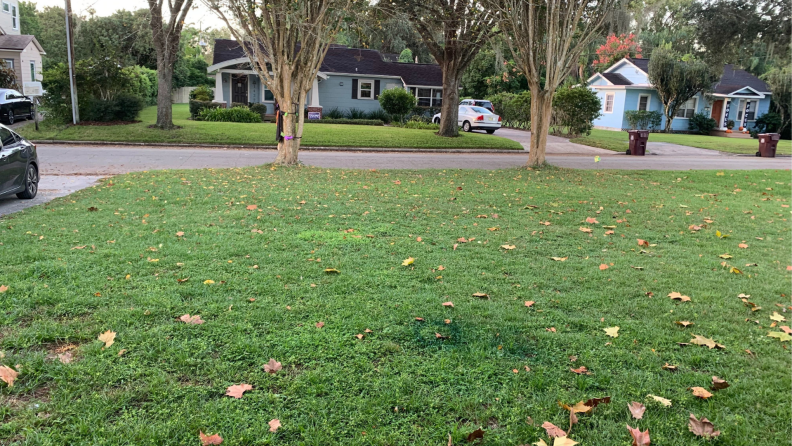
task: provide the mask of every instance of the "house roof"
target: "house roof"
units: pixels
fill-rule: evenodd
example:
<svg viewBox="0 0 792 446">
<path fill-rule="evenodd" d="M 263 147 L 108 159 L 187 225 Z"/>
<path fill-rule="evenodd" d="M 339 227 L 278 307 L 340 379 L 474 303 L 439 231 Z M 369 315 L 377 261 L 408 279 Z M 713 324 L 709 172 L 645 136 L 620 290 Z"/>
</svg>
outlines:
<svg viewBox="0 0 792 446">
<path fill-rule="evenodd" d="M 5 50 L 20 51 L 24 50 L 32 41 L 36 45 L 37 49 L 43 54 L 45 54 L 44 50 L 34 36 L 30 35 L 12 35 L 6 34 L 4 35 L 0 35 L 0 49 Z"/>
<path fill-rule="evenodd" d="M 606 79 L 614 85 L 632 85 L 632 82 L 625 77 L 619 73 L 600 73 L 600 75 Z"/>
<path fill-rule="evenodd" d="M 638 68 L 644 72 L 648 74 L 649 70 L 649 59 L 641 58 L 629 58 L 628 56 L 627 60 Z"/>
<path fill-rule="evenodd" d="M 721 94 L 731 94 L 748 86 L 758 92 L 771 92 L 770 87 L 762 80 L 744 70 L 737 69 L 731 64 L 725 65 L 723 74 L 714 89 L 714 93 Z"/>
<path fill-rule="evenodd" d="M 426 64 L 404 63 L 385 61 L 378 50 L 350 48 L 342 45 L 331 45 L 319 71 L 329 74 L 350 74 L 364 76 L 392 76 L 401 77 L 407 85 L 426 86 L 442 86 L 442 71 L 438 64 Z M 243 49 L 235 40 L 223 39 L 216 39 L 213 60 L 213 65 L 227 61 L 246 57 Z"/>
</svg>

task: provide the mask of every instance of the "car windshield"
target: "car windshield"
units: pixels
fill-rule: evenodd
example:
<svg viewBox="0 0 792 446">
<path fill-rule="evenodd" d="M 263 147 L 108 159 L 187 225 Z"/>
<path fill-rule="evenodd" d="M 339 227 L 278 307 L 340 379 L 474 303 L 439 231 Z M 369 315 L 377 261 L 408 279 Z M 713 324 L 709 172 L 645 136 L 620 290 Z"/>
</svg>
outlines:
<svg viewBox="0 0 792 446">
<path fill-rule="evenodd" d="M 485 108 L 479 107 L 470 107 L 471 110 L 476 113 L 491 114 L 492 114 L 491 111 Z"/>
<path fill-rule="evenodd" d="M 483 107 L 492 107 L 492 106 L 491 102 L 487 101 L 476 101 L 475 104 L 476 106 Z"/>
</svg>

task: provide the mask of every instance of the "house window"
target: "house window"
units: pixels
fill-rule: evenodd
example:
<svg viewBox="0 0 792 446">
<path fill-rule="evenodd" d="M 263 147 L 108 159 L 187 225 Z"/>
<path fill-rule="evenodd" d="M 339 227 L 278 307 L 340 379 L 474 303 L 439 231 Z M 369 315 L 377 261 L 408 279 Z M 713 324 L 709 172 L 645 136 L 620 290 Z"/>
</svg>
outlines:
<svg viewBox="0 0 792 446">
<path fill-rule="evenodd" d="M 31 61 L 30 63 L 31 81 L 33 82 L 37 81 L 36 80 L 35 61 Z"/>
<path fill-rule="evenodd" d="M 7 2 L 3 2 L 2 8 L 3 12 L 10 13 L 10 4 Z"/>
<path fill-rule="evenodd" d="M 15 68 L 14 65 L 14 59 L 3 59 L 3 60 L 5 63 L 7 68 L 9 68 L 13 70 Z"/>
<path fill-rule="evenodd" d="M 606 97 L 604 107 L 604 112 L 607 113 L 612 113 L 613 111 L 614 101 L 615 95 L 613 94 L 606 94 Z"/>
<path fill-rule="evenodd" d="M 692 118 L 695 113 L 696 108 L 697 104 L 697 98 L 691 98 L 678 108 L 675 115 L 675 118 L 683 118 L 687 119 Z"/>
<path fill-rule="evenodd" d="M 418 106 L 425 107 L 442 107 L 442 89 L 410 87 L 410 92 L 416 97 Z"/>
<path fill-rule="evenodd" d="M 639 95 L 638 108 L 639 111 L 647 111 L 649 108 L 650 100 L 650 96 L 648 95 Z"/>
<path fill-rule="evenodd" d="M 364 81 L 362 79 L 359 83 L 358 99 L 373 99 L 373 90 L 374 82 L 369 80 Z"/>
<path fill-rule="evenodd" d="M 12 23 L 12 28 L 16 30 L 19 30 L 18 21 L 17 7 L 13 6 L 11 7 Z"/>
</svg>

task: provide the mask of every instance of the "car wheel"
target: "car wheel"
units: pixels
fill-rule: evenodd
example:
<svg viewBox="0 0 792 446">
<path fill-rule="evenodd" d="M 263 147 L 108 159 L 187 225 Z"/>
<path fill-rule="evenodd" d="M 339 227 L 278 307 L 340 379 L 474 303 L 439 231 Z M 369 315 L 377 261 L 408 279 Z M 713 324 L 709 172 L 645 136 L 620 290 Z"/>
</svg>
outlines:
<svg viewBox="0 0 792 446">
<path fill-rule="evenodd" d="M 465 132 L 470 132 L 472 131 L 472 127 L 470 123 L 467 121 L 465 121 L 462 127 Z"/>
<path fill-rule="evenodd" d="M 21 199 L 33 199 L 37 195 L 39 178 L 38 171 L 34 165 L 29 165 L 25 177 L 25 190 L 17 194 L 17 197 Z"/>
<path fill-rule="evenodd" d="M 485 131 L 489 134 L 494 134 L 495 130 L 496 129 L 488 129 Z"/>
<path fill-rule="evenodd" d="M 9 110 L 8 113 L 7 119 L 7 123 L 10 125 L 14 124 L 15 120 L 14 114 L 13 111 Z"/>
</svg>

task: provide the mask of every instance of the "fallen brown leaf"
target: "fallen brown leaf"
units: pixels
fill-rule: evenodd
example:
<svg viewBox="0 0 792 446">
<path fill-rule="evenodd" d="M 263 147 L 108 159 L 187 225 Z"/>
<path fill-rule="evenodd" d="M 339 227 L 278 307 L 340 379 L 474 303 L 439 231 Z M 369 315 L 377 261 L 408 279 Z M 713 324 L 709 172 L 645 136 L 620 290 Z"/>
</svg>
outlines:
<svg viewBox="0 0 792 446">
<path fill-rule="evenodd" d="M 237 399 L 242 398 L 242 396 L 245 391 L 252 390 L 253 387 L 251 385 L 242 383 L 244 384 L 228 386 L 227 390 L 226 395 Z"/>
<path fill-rule="evenodd" d="M 708 347 L 711 349 L 716 348 L 721 349 L 726 348 L 722 345 L 717 343 L 713 340 L 709 338 L 705 338 L 699 335 L 694 335 L 694 339 L 690 339 L 690 343 L 697 345 L 703 345 Z"/>
<path fill-rule="evenodd" d="M 105 343 L 105 346 L 102 348 L 109 348 L 114 342 L 114 340 L 116 336 L 116 332 L 114 332 L 110 330 L 108 330 L 98 336 L 98 340 L 99 340 Z"/>
<path fill-rule="evenodd" d="M 649 242 L 645 240 L 639 239 L 637 239 L 638 245 L 639 246 L 649 246 Z"/>
<path fill-rule="evenodd" d="M 489 298 L 489 295 L 485 293 L 481 292 L 477 292 L 472 294 L 473 297 L 484 298 Z"/>
<path fill-rule="evenodd" d="M 210 436 L 206 435 L 201 431 L 199 431 L 199 437 L 201 442 L 203 446 L 214 445 L 218 445 L 222 443 L 223 439 L 218 434 L 214 434 Z"/>
<path fill-rule="evenodd" d="M 638 402 L 632 402 L 628 404 L 628 408 L 635 419 L 642 419 L 644 413 L 646 409 L 644 405 Z"/>
<path fill-rule="evenodd" d="M 713 391 L 716 391 L 725 389 L 729 387 L 729 383 L 726 381 L 716 376 L 712 376 L 712 385 L 711 387 Z"/>
<path fill-rule="evenodd" d="M 691 390 L 693 395 L 700 398 L 705 399 L 706 399 L 713 396 L 713 394 L 701 387 L 692 387 L 688 389 Z"/>
<path fill-rule="evenodd" d="M 14 382 L 17 377 L 19 372 L 10 367 L 4 366 L 0 366 L 0 379 L 8 384 L 8 387 L 13 387 Z"/>
<path fill-rule="evenodd" d="M 589 375 L 590 373 L 586 367 L 584 366 L 582 366 L 576 369 L 570 368 L 571 371 L 577 374 L 584 374 Z"/>
<path fill-rule="evenodd" d="M 662 367 L 662 368 L 671 372 L 676 372 L 678 369 L 678 367 L 670 364 L 666 362 Z"/>
<path fill-rule="evenodd" d="M 324 322 L 320 321 L 321 322 L 318 322 L 314 325 L 318 328 L 322 328 L 325 325 Z"/>
<path fill-rule="evenodd" d="M 667 295 L 673 300 L 679 300 L 683 302 L 686 302 L 691 301 L 691 298 L 678 292 L 672 292 Z"/>
<path fill-rule="evenodd" d="M 675 321 L 675 324 L 679 325 L 683 327 L 687 327 L 695 324 L 689 321 Z"/>
<path fill-rule="evenodd" d="M 536 303 L 533 301 L 525 301 L 525 305 L 526 307 L 530 307 L 534 305 Z"/>
<path fill-rule="evenodd" d="M 281 428 L 281 423 L 278 419 L 274 419 L 270 421 L 269 420 L 268 424 L 270 428 L 269 429 L 270 432 L 275 432 L 280 426 Z"/>
<path fill-rule="evenodd" d="M 279 371 L 282 370 L 282 364 L 271 357 L 268 363 L 264 364 L 263 368 L 267 373 L 271 374 L 275 374 Z"/>
<path fill-rule="evenodd" d="M 561 437 L 566 437 L 566 432 L 549 422 L 546 421 L 540 426 L 545 429 L 548 436 L 552 438 Z"/>
<path fill-rule="evenodd" d="M 648 429 L 644 432 L 639 431 L 641 429 L 633 428 L 627 424 L 627 427 L 633 439 L 632 446 L 647 446 L 651 445 L 651 443 Z"/>
<path fill-rule="evenodd" d="M 720 436 L 720 431 L 716 431 L 713 424 L 706 418 L 702 417 L 700 420 L 696 418 L 694 414 L 691 413 L 689 419 L 689 423 L 688 427 L 691 432 L 698 436 L 704 437 L 708 439 L 714 437 Z"/>
<path fill-rule="evenodd" d="M 609 268 L 608 265 L 604 264 L 601 264 L 599 267 L 600 270 L 605 270 Z"/>
<path fill-rule="evenodd" d="M 467 442 L 472 442 L 478 439 L 482 439 L 483 440 L 485 432 L 481 429 L 480 428 L 470 433 L 467 437 Z"/>
<path fill-rule="evenodd" d="M 448 302 L 444 302 L 443 301 L 442 306 L 449 307 L 454 307 L 454 306 L 453 302 L 449 301 Z"/>
<path fill-rule="evenodd" d="M 179 320 L 187 324 L 199 325 L 205 323 L 205 321 L 201 319 L 200 315 L 196 315 L 190 316 L 189 314 L 185 314 L 180 317 Z"/>
</svg>

